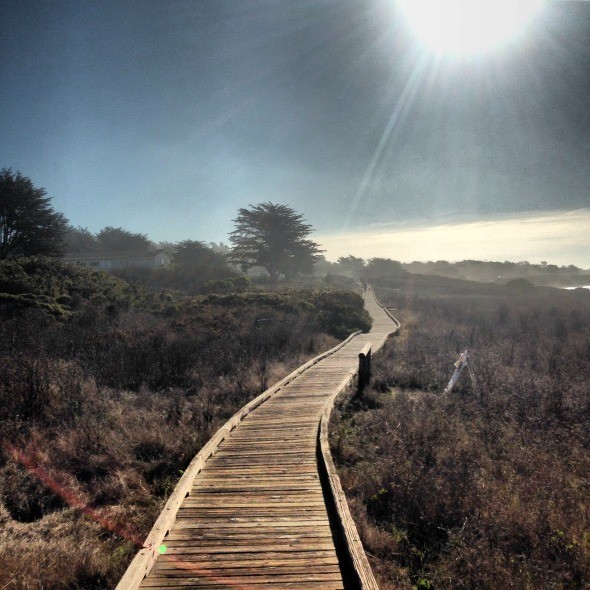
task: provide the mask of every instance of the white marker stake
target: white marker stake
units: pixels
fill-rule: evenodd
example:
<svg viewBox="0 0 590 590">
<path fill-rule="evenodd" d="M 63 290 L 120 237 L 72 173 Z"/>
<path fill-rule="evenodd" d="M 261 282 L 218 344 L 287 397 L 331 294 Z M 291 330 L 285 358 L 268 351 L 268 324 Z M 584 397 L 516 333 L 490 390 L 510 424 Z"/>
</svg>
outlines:
<svg viewBox="0 0 590 590">
<path fill-rule="evenodd" d="M 450 393 L 458 380 L 465 367 L 468 366 L 468 362 L 469 358 L 467 349 L 460 356 L 458 360 L 455 364 L 455 370 L 448 384 L 443 393 Z"/>
</svg>

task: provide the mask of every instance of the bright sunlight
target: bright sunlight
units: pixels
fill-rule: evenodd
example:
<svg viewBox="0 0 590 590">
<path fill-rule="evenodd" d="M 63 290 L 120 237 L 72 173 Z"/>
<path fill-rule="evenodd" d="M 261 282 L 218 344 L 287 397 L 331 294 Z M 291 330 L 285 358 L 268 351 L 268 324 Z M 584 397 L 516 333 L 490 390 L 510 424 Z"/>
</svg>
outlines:
<svg viewBox="0 0 590 590">
<path fill-rule="evenodd" d="M 525 29 L 527 24 L 538 12 L 544 3 L 542 0 L 397 0 L 419 39 L 429 49 L 438 54 L 449 54 L 459 57 L 466 57 L 492 50 L 519 37 Z"/>
</svg>

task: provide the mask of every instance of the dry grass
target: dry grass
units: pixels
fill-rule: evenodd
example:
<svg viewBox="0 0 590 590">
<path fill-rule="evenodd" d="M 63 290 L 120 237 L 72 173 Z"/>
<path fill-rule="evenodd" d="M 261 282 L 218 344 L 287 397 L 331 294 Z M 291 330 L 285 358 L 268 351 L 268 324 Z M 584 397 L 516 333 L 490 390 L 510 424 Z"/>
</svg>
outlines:
<svg viewBox="0 0 590 590">
<path fill-rule="evenodd" d="M 536 290 L 523 296 L 497 291 L 437 296 L 435 292 L 409 292 L 402 287 L 401 291 L 381 291 L 384 302 L 397 308 L 404 329 L 375 360 L 374 389 L 342 409 L 333 436 L 333 447 L 362 537 L 383 588 L 482 589 L 524 588 L 581 589 L 590 585 L 589 447 L 590 419 L 588 388 L 590 377 L 590 301 L 589 294 Z M 441 396 L 460 350 L 469 348 L 478 382 L 475 390 L 466 374 L 452 395 Z"/>
</svg>

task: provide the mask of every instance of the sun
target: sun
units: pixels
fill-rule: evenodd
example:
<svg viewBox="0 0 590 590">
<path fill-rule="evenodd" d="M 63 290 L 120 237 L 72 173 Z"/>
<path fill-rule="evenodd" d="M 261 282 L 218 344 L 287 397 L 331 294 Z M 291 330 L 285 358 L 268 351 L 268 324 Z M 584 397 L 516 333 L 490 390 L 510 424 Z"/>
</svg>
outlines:
<svg viewBox="0 0 590 590">
<path fill-rule="evenodd" d="M 527 23 L 541 10 L 544 0 L 396 0 L 418 38 L 428 49 L 437 54 L 449 54 L 459 57 L 465 57 L 490 51 L 518 37 L 525 30 Z"/>
</svg>

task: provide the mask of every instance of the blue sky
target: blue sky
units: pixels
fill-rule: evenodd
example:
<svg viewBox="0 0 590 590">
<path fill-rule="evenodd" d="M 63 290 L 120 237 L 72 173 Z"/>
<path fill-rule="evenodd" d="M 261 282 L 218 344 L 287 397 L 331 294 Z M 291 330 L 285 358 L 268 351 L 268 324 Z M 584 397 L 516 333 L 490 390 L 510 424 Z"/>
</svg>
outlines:
<svg viewBox="0 0 590 590">
<path fill-rule="evenodd" d="M 435 59 L 419 46 L 392 0 L 118 0 L 0 0 L 0 166 L 18 170 L 47 191 L 71 223 L 96 231 L 107 225 L 121 226 L 159 240 L 227 241 L 238 208 L 265 201 L 285 203 L 302 213 L 319 235 L 355 247 L 349 236 L 386 223 L 393 233 L 403 227 L 433 227 L 498 219 L 536 218 L 549 212 L 584 221 L 590 202 L 590 2 L 558 2 L 547 5 L 520 43 L 471 60 Z M 537 241 L 538 259 L 590 266 L 589 243 L 582 241 L 553 259 L 557 244 L 554 230 L 551 239 Z M 436 252 L 425 243 L 423 255 L 401 251 L 398 243 L 394 250 L 373 253 L 398 258 L 436 259 Z M 505 244 L 496 250 L 490 240 L 485 258 L 505 257 Z M 474 247 L 481 240 L 471 233 Z"/>
</svg>

